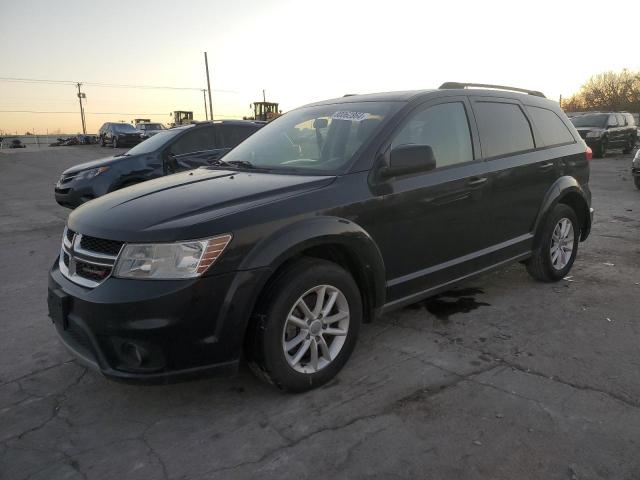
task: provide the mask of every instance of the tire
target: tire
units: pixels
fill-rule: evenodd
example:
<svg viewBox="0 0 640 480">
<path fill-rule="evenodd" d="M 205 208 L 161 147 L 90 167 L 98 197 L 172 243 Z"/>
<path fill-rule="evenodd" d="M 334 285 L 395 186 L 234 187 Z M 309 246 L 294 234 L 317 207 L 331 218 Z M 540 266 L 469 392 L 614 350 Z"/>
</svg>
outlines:
<svg viewBox="0 0 640 480">
<path fill-rule="evenodd" d="M 607 143 L 605 139 L 603 139 L 598 146 L 594 149 L 593 153 L 596 158 L 603 158 L 606 154 L 607 147 Z"/>
<path fill-rule="evenodd" d="M 250 366 L 259 378 L 285 391 L 300 392 L 312 389 L 328 382 L 340 371 L 350 356 L 355 346 L 363 314 L 360 292 L 356 283 L 349 273 L 334 263 L 323 260 L 304 258 L 285 268 L 270 284 L 259 304 L 245 341 L 245 350 Z M 308 307 L 306 316 L 300 306 L 301 301 Z M 323 299 L 318 310 L 317 300 L 321 293 Z M 327 318 L 333 318 L 333 322 L 326 323 Z M 313 350 L 317 352 L 314 365 Z M 286 353 L 287 341 L 291 347 Z M 295 324 L 291 319 L 295 316 Z M 335 295 L 334 301 L 329 300 Z"/>
<path fill-rule="evenodd" d="M 117 138 L 118 137 L 114 136 L 112 138 L 113 149 L 118 148 Z"/>
<path fill-rule="evenodd" d="M 628 139 L 626 146 L 622 149 L 623 154 L 628 154 L 632 152 L 635 143 L 634 141 L 631 137 L 630 139 Z"/>
<path fill-rule="evenodd" d="M 103 147 L 107 146 L 106 145 L 105 140 L 104 142 L 104 138 L 101 138 L 100 142 L 100 146 Z"/>
<path fill-rule="evenodd" d="M 634 176 L 634 182 L 635 186 L 639 191 L 640 189 L 640 176 L 636 176 L 635 178 Z"/>
<path fill-rule="evenodd" d="M 541 226 L 540 235 L 531 257 L 526 263 L 527 270 L 534 279 L 544 282 L 556 282 L 565 277 L 571 269 L 577 253 L 580 234 L 580 228 L 577 216 L 572 208 L 564 204 L 557 204 L 548 215 Z M 558 230 L 567 220 L 570 225 L 570 234 L 563 238 L 562 232 Z M 559 247 L 556 239 L 559 232 L 562 240 Z M 556 249 L 552 253 L 552 248 Z M 559 248 L 559 252 L 554 254 Z"/>
</svg>

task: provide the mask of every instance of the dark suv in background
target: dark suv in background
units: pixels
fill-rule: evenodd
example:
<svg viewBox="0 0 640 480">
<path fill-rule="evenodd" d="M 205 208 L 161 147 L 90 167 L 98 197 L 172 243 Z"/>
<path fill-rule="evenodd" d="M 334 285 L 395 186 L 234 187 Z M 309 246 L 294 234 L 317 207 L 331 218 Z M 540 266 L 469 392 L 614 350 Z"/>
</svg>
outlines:
<svg viewBox="0 0 640 480">
<path fill-rule="evenodd" d="M 631 152 L 636 143 L 638 132 L 633 114 L 622 112 L 617 113 L 611 112 L 609 113 L 588 113 L 571 118 L 571 122 L 573 123 L 580 135 L 593 150 L 595 157 L 601 157 L 605 156 L 608 149 L 613 148 L 622 149 L 623 153 L 627 154 Z"/>
<path fill-rule="evenodd" d="M 206 122 L 174 128 L 159 132 L 125 153 L 73 166 L 63 172 L 55 187 L 55 198 L 60 205 L 70 208 L 74 208 L 87 201 L 115 190 L 158 177 L 207 165 L 215 161 L 260 128 L 264 123 L 252 121 L 222 121 L 214 123 Z"/>
<path fill-rule="evenodd" d="M 99 129 L 98 138 L 98 142 L 103 147 L 110 143 L 115 148 L 124 147 L 128 147 L 136 145 L 142 141 L 143 137 L 141 132 L 135 129 L 132 125 L 125 123 L 119 123 L 107 122 Z"/>
<path fill-rule="evenodd" d="M 212 166 L 150 181 L 103 196 L 71 212 L 49 280 L 49 311 L 62 342 L 83 361 L 111 378 L 163 381 L 209 372 L 234 370 L 243 354 L 259 377 L 289 391 L 309 390 L 330 380 L 343 367 L 354 348 L 361 323 L 435 294 L 492 269 L 521 261 L 536 280 L 555 282 L 569 274 L 580 242 L 589 236 L 592 218 L 589 170 L 591 152 L 557 104 L 535 91 L 516 93 L 506 87 L 468 89 L 469 84 L 446 83 L 440 89 L 351 96 L 315 103 L 289 112 L 266 125 Z"/>
</svg>

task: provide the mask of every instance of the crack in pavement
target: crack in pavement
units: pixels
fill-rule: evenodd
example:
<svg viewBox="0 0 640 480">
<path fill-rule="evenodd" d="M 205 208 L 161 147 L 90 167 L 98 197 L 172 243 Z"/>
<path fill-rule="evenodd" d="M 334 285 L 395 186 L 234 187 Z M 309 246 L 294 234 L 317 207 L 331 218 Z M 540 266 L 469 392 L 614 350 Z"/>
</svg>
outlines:
<svg viewBox="0 0 640 480">
<path fill-rule="evenodd" d="M 569 381 L 557 375 L 549 375 L 539 371 L 523 366 L 487 349 L 477 349 L 461 343 L 455 343 L 459 347 L 478 354 L 487 355 L 499 362 L 521 372 L 538 376 L 573 388 L 579 390 L 595 393 L 599 393 L 607 396 L 633 408 L 640 408 L 640 401 L 605 389 Z M 436 331 L 425 330 L 410 326 L 392 323 L 390 324 L 400 328 L 404 328 L 429 334 L 432 333 L 448 340 L 450 343 L 454 343 L 451 339 L 448 334 Z M 395 351 L 401 352 L 400 349 Z"/>
<path fill-rule="evenodd" d="M 312 438 L 323 433 L 339 431 L 350 427 L 359 422 L 371 420 L 384 415 L 393 414 L 395 408 L 403 405 L 409 401 L 414 401 L 419 396 L 421 399 L 442 393 L 445 390 L 455 386 L 471 377 L 481 374 L 499 367 L 501 365 L 493 365 L 487 368 L 476 370 L 465 375 L 461 375 L 447 370 L 437 365 L 431 366 L 457 377 L 453 381 L 443 383 L 436 385 L 437 391 L 430 392 L 429 388 L 421 388 L 381 408 L 378 412 L 354 417 L 347 422 L 341 425 L 323 427 L 314 431 L 299 437 L 282 446 L 276 448 L 266 452 L 256 460 L 242 462 L 232 465 L 207 471 L 202 476 L 206 476 L 235 470 L 242 467 L 250 465 L 257 465 L 272 457 L 277 457 L 279 453 L 285 450 L 291 449 Z M 429 393 L 426 397 L 423 393 Z"/>
</svg>

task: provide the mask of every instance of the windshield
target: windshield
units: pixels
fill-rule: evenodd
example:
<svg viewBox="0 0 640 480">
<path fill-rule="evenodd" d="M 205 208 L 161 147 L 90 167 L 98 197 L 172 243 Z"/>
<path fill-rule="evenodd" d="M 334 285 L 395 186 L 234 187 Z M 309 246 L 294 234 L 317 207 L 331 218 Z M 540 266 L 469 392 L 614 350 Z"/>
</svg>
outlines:
<svg viewBox="0 0 640 480">
<path fill-rule="evenodd" d="M 183 131 L 185 129 L 171 129 L 169 130 L 164 130 L 143 141 L 127 152 L 128 155 L 144 154 L 153 152 L 164 146 L 168 142 Z"/>
<path fill-rule="evenodd" d="M 162 124 L 158 123 L 147 123 L 145 124 L 140 124 L 139 123 L 138 128 L 142 130 L 163 130 L 164 128 Z"/>
<path fill-rule="evenodd" d="M 573 123 L 575 127 L 592 127 L 605 128 L 609 115 L 607 114 L 589 114 L 587 115 L 583 115 L 576 117 L 571 118 L 571 122 Z"/>
<path fill-rule="evenodd" d="M 387 115 L 400 109 L 402 102 L 362 102 L 360 103 L 343 103 L 306 107 L 294 110 L 273 121 L 255 133 L 224 156 L 225 162 L 250 162 L 254 167 L 283 170 L 296 170 L 311 173 L 325 174 L 338 172 L 348 164 L 360 147 L 368 141 Z"/>
<path fill-rule="evenodd" d="M 137 133 L 137 131 L 132 125 L 128 124 L 114 124 L 113 126 L 113 130 L 120 133 Z"/>
</svg>

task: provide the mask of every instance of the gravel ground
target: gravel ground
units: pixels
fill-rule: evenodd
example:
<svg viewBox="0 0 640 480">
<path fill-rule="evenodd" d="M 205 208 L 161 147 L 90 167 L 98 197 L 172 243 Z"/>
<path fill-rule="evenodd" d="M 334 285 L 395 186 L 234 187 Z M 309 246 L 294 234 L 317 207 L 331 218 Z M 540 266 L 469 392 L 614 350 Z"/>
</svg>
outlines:
<svg viewBox="0 0 640 480">
<path fill-rule="evenodd" d="M 215 378 L 165 386 L 137 386 L 111 382 L 77 364 L 58 342 L 46 310 L 47 269 L 57 254 L 67 210 L 55 205 L 52 187 L 63 168 L 110 152 L 98 147 L 59 147 L 0 152 L 0 167 L 3 173 L 0 201 L 0 479 L 153 479 L 300 478 L 569 479 L 640 479 L 640 325 L 640 191 L 635 190 L 629 174 L 631 155 L 593 160 L 591 186 L 596 214 L 591 238 L 581 246 L 570 278 L 557 284 L 535 283 L 519 263 L 479 278 L 455 290 L 382 318 L 379 322 L 364 326 L 354 356 L 335 380 L 321 389 L 301 395 L 284 395 L 255 380 L 245 367 L 233 379 Z"/>
</svg>

